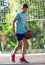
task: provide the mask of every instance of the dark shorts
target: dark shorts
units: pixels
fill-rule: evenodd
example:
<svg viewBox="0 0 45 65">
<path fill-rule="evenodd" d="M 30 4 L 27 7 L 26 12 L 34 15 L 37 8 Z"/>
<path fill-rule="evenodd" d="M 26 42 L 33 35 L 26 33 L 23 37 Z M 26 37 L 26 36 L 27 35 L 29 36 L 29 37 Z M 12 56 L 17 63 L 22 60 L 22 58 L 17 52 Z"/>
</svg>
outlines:
<svg viewBox="0 0 45 65">
<path fill-rule="evenodd" d="M 24 35 L 25 34 L 16 34 L 17 39 L 18 41 L 23 39 Z"/>
</svg>

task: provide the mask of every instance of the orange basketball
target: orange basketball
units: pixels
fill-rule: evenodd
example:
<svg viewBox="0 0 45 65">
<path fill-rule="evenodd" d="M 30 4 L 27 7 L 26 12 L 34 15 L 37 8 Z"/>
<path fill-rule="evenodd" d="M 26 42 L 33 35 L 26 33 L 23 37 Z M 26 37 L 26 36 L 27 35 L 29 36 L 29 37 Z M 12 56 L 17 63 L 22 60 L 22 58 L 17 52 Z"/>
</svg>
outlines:
<svg viewBox="0 0 45 65">
<path fill-rule="evenodd" d="M 24 37 L 27 39 L 31 39 L 32 37 L 32 32 L 33 31 L 29 30 L 25 33 Z"/>
</svg>

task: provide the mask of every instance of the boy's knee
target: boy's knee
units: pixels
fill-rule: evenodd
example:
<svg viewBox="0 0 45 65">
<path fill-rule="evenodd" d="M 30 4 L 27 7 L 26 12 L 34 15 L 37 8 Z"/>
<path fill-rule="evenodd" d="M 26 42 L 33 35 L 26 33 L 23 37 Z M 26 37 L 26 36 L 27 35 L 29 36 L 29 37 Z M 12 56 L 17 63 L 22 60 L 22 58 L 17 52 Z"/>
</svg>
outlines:
<svg viewBox="0 0 45 65">
<path fill-rule="evenodd" d="M 20 42 L 19 44 L 18 42 L 18 47 L 22 47 L 22 42 Z"/>
<path fill-rule="evenodd" d="M 28 43 L 24 43 L 24 47 L 27 47 L 28 45 Z"/>
<path fill-rule="evenodd" d="M 17 46 L 22 47 L 22 45 L 20 44 Z"/>
</svg>

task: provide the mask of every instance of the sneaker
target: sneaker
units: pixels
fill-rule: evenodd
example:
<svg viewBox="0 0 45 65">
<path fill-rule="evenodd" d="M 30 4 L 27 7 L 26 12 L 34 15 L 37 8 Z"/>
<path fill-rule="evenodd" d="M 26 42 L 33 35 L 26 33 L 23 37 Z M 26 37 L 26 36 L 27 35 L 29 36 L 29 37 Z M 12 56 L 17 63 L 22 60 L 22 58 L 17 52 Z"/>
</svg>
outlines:
<svg viewBox="0 0 45 65">
<path fill-rule="evenodd" d="M 12 62 L 15 62 L 15 55 L 11 55 L 11 58 Z"/>
<path fill-rule="evenodd" d="M 22 62 L 29 63 L 25 58 L 21 58 L 20 61 Z"/>
</svg>

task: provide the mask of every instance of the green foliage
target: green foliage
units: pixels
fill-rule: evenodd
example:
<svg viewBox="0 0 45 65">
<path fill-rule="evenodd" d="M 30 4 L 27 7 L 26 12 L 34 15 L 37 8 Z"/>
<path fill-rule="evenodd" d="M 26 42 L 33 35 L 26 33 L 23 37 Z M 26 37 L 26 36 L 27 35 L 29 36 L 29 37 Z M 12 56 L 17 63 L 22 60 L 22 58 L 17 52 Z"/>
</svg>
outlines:
<svg viewBox="0 0 45 65">
<path fill-rule="evenodd" d="M 37 47 L 37 49 L 44 48 L 45 41 L 44 43 L 44 41 L 45 33 L 43 33 L 45 30 L 43 30 L 43 25 L 44 21 L 42 21 L 42 22 L 38 20 L 39 21 L 27 21 L 27 24 L 26 22 L 28 29 L 32 30 L 33 34 L 32 43 L 30 43 L 34 45 L 32 45 L 35 50 Z M 42 23 L 42 28 L 41 26 Z"/>
<path fill-rule="evenodd" d="M 8 37 L 4 40 L 4 43 L 6 41 L 6 44 L 5 45 L 3 44 L 4 46 L 6 45 L 7 51 L 11 50 L 11 49 L 14 49 L 15 46 L 16 44 L 16 38 L 13 37 L 12 26 L 11 23 L 7 23 L 7 24 L 0 24 L 0 27 L 1 29 L 0 29 L 0 34 L 2 37 L 4 39 L 3 37 L 3 35 L 4 37 Z M 2 40 L 3 41 L 3 40 Z"/>
</svg>

